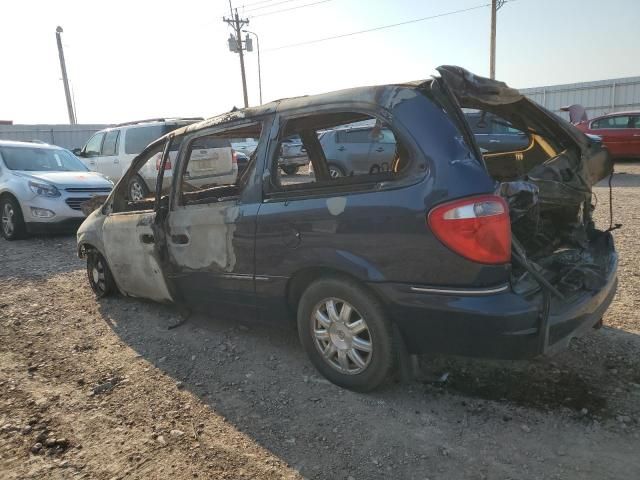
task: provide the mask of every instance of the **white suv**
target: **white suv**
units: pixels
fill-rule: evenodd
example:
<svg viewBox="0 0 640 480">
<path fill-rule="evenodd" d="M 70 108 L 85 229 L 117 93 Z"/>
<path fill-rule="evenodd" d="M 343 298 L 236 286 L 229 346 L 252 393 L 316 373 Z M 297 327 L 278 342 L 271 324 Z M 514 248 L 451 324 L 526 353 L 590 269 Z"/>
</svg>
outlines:
<svg viewBox="0 0 640 480">
<path fill-rule="evenodd" d="M 129 167 L 133 159 L 151 142 L 171 131 L 183 126 L 202 120 L 201 118 L 177 118 L 165 119 L 157 119 L 145 120 L 121 124 L 99 131 L 90 138 L 82 149 L 73 151 L 90 170 L 99 172 L 115 183 L 119 180 Z M 137 176 L 131 179 L 128 187 L 130 198 L 139 198 L 140 195 L 145 196 L 152 190 L 157 172 L 153 172 L 151 183 L 141 176 Z"/>
</svg>

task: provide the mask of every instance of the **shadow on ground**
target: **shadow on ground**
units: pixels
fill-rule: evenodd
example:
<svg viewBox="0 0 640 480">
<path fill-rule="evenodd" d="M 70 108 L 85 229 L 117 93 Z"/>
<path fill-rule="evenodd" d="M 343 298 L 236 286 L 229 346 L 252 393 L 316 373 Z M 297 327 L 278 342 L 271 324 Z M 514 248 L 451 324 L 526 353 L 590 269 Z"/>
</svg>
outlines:
<svg viewBox="0 0 640 480">
<path fill-rule="evenodd" d="M 356 458 L 385 457 L 379 450 L 387 452 L 387 460 L 379 459 L 382 465 L 394 458 L 420 464 L 425 446 L 407 439 L 420 437 L 441 417 L 454 433 L 461 416 L 480 405 L 490 405 L 501 424 L 514 418 L 527 422 L 522 406 L 540 413 L 555 412 L 584 423 L 595 420 L 615 423 L 617 414 L 639 415 L 640 395 L 639 361 L 640 339 L 637 335 L 607 327 L 575 342 L 570 350 L 556 357 L 539 359 L 531 362 L 498 362 L 451 358 L 421 358 L 422 374 L 417 380 L 408 384 L 390 384 L 379 391 L 364 395 L 340 389 L 320 377 L 308 361 L 293 329 L 195 316 L 176 329 L 168 329 L 181 318 L 175 309 L 131 299 L 116 298 L 101 302 L 100 312 L 118 336 L 147 360 L 182 384 L 239 429 L 306 475 L 325 479 L 319 472 L 328 461 L 317 458 L 327 451 L 333 456 L 332 465 L 347 465 Z M 347 478 L 347 470 L 334 472 L 336 478 Z M 379 465 L 370 464 L 373 474 L 380 475 Z"/>
</svg>

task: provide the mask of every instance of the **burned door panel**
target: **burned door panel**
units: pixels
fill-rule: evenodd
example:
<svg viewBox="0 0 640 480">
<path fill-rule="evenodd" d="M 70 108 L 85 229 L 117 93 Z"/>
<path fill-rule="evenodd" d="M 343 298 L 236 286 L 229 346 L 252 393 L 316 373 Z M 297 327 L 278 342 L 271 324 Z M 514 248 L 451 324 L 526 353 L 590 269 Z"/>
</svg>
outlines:
<svg viewBox="0 0 640 480">
<path fill-rule="evenodd" d="M 195 309 L 205 308 L 217 315 L 238 315 L 241 310 L 245 314 L 253 312 L 254 296 L 254 244 L 256 205 L 240 205 L 236 200 L 227 202 L 179 207 L 169 213 L 166 223 L 166 231 L 169 267 L 168 275 L 182 302 Z"/>
<path fill-rule="evenodd" d="M 161 301 L 172 301 L 158 258 L 155 243 L 156 239 L 153 228 L 156 213 L 149 211 L 108 215 L 103 225 L 103 243 L 110 267 L 119 288 L 127 295 Z"/>
<path fill-rule="evenodd" d="M 165 253 L 167 276 L 178 301 L 193 309 L 205 309 L 215 316 L 254 317 L 254 250 L 256 217 L 259 204 L 252 187 L 252 179 L 256 170 L 256 162 L 262 148 L 260 141 L 263 123 L 255 121 L 223 129 L 211 129 L 186 137 L 178 157 L 168 213 L 162 224 L 165 237 Z M 253 139 L 258 145 L 246 169 L 239 176 L 231 141 L 238 138 Z"/>
</svg>

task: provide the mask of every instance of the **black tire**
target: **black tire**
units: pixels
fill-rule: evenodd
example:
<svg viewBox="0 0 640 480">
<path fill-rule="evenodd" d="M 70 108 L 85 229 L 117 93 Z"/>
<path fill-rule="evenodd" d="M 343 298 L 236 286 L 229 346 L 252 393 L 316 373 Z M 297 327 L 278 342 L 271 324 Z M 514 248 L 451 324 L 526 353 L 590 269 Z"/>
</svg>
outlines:
<svg viewBox="0 0 640 480">
<path fill-rule="evenodd" d="M 139 201 L 143 199 L 149 195 L 149 190 L 144 180 L 138 175 L 135 175 L 129 180 L 127 192 L 130 201 Z"/>
<path fill-rule="evenodd" d="M 328 167 L 330 175 L 331 178 L 335 178 L 344 177 L 345 173 L 343 169 L 339 166 L 333 163 L 328 163 Z"/>
<path fill-rule="evenodd" d="M 89 249 L 86 255 L 87 259 L 87 274 L 90 286 L 97 298 L 102 298 L 114 294 L 117 290 L 117 288 L 111 272 L 107 263 L 103 256 L 96 249 Z"/>
<path fill-rule="evenodd" d="M 299 169 L 299 167 L 295 165 L 285 165 L 281 167 L 283 171 L 284 171 L 286 175 L 293 175 L 297 173 Z"/>
<path fill-rule="evenodd" d="M 26 227 L 20 206 L 16 199 L 8 195 L 4 195 L 0 200 L 0 234 L 7 240 L 11 241 L 21 239 L 26 236 Z"/>
<path fill-rule="evenodd" d="M 361 285 L 350 279 L 335 277 L 328 277 L 317 280 L 308 287 L 303 294 L 298 305 L 297 320 L 300 340 L 311 361 L 321 374 L 333 383 L 344 388 L 360 392 L 371 391 L 383 383 L 394 369 L 396 356 L 392 326 L 386 316 L 382 305 L 377 298 Z M 317 324 L 315 318 L 316 307 L 322 309 L 326 300 L 334 300 L 338 306 L 340 301 L 349 303 L 355 311 L 355 315 L 365 321 L 367 338 L 371 347 L 366 367 L 356 373 L 342 373 L 321 352 L 320 342 L 314 333 Z M 355 362 L 347 361 L 357 369 Z"/>
</svg>

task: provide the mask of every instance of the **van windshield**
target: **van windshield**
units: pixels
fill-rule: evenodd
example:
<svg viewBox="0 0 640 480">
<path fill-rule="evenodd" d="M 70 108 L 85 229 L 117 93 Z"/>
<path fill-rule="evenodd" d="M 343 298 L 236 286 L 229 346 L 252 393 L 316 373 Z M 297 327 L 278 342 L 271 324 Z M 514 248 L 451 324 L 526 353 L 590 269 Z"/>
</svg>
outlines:
<svg viewBox="0 0 640 480">
<path fill-rule="evenodd" d="M 0 154 L 7 168 L 11 170 L 30 171 L 88 171 L 88 169 L 80 160 L 67 150 L 48 148 L 20 147 L 4 146 L 0 148 Z"/>
</svg>

